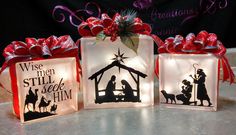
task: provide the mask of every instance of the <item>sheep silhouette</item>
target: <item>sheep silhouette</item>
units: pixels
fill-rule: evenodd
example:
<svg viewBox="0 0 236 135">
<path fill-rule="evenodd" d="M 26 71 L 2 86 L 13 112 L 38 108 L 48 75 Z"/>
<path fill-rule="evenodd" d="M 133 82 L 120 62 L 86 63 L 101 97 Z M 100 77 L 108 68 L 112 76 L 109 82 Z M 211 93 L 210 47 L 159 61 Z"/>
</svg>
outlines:
<svg viewBox="0 0 236 135">
<path fill-rule="evenodd" d="M 51 107 L 50 111 L 52 114 L 52 112 L 56 113 L 57 105 L 55 104 L 54 103 Z"/>
</svg>

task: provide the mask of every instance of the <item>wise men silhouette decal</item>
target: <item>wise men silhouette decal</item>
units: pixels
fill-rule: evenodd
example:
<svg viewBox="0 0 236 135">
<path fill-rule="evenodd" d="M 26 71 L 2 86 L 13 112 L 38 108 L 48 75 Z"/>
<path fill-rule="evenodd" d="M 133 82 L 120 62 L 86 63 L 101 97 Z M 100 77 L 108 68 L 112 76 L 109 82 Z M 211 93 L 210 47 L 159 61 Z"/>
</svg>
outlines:
<svg viewBox="0 0 236 135">
<path fill-rule="evenodd" d="M 197 106 L 195 105 L 202 106 L 212 106 L 212 104 L 207 92 L 206 84 L 205 83 L 207 75 L 205 73 L 203 69 L 199 68 L 197 69 L 195 66 L 199 64 L 193 64 L 194 72 L 194 74 L 193 75 L 189 75 L 191 78 L 191 80 L 184 79 L 181 83 L 182 84 L 181 88 L 183 88 L 180 90 L 181 94 L 173 95 L 175 94 L 167 93 L 166 90 L 161 90 L 162 95 L 163 95 L 166 100 L 166 102 L 164 103 L 170 104 L 174 104 L 192 105 Z M 209 103 L 208 104 L 204 104 L 203 100 L 205 100 Z M 197 96 L 195 96 L 195 95 L 195 90 L 197 94 Z M 189 100 L 193 98 L 193 101 Z M 176 101 L 175 99 L 177 99 L 177 103 Z M 197 97 L 197 101 L 196 99 Z M 199 102 L 200 100 L 200 104 Z"/>
<path fill-rule="evenodd" d="M 128 57 L 124 57 L 124 53 L 121 53 L 119 47 L 118 50 L 117 54 L 114 54 L 115 58 L 112 58 L 112 62 L 108 65 L 91 75 L 88 79 L 93 80 L 94 80 L 95 88 L 95 103 L 99 103 L 99 104 L 103 103 L 116 102 L 141 102 L 140 95 L 140 77 L 144 78 L 148 76 L 147 75 L 133 68 L 126 66 L 124 60 L 129 58 Z M 105 72 L 115 67 L 118 67 L 118 72 L 110 75 L 110 79 L 106 84 L 105 90 L 98 87 Z M 130 83 L 126 78 L 121 79 L 121 81 L 117 81 L 116 78 L 121 75 L 120 74 L 121 70 L 126 71 L 128 72 L 135 83 L 137 87 L 132 87 Z M 98 94 L 102 92 L 106 93 L 104 95 Z M 115 92 L 117 93 L 119 94 L 115 94 Z M 120 83 L 119 84 L 119 85 L 116 84 Z"/>
<path fill-rule="evenodd" d="M 41 96 L 41 98 L 39 98 L 38 93 L 38 89 L 35 89 L 33 93 L 33 91 L 31 87 L 30 86 L 28 93 L 29 94 L 26 94 L 25 102 L 24 107 L 24 121 L 27 121 L 35 119 L 49 116 L 54 115 L 56 115 L 57 104 L 56 106 L 55 102 L 52 106 L 51 104 L 51 100 L 47 100 L 44 96 Z"/>
</svg>

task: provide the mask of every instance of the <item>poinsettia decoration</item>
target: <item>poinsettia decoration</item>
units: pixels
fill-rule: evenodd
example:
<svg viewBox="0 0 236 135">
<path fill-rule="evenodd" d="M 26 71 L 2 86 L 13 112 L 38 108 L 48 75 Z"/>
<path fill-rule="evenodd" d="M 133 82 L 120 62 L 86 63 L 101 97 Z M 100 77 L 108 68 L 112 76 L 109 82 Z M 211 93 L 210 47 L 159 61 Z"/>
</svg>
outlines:
<svg viewBox="0 0 236 135">
<path fill-rule="evenodd" d="M 110 41 L 115 41 L 119 35 L 121 42 L 129 48 L 136 52 L 137 52 L 138 47 L 139 43 L 139 35 L 137 34 L 142 34 L 149 35 L 153 37 L 154 41 L 161 41 L 158 37 L 151 34 L 151 27 L 147 23 L 143 23 L 141 19 L 137 17 L 137 15 L 135 11 L 129 10 L 130 11 L 125 11 L 121 13 L 122 14 L 116 13 L 111 19 L 106 13 L 102 14 L 101 18 L 89 17 L 86 21 L 81 23 L 78 28 L 78 31 L 81 36 L 96 36 L 97 41 L 98 40 L 105 40 L 106 37 L 110 37 Z"/>
</svg>

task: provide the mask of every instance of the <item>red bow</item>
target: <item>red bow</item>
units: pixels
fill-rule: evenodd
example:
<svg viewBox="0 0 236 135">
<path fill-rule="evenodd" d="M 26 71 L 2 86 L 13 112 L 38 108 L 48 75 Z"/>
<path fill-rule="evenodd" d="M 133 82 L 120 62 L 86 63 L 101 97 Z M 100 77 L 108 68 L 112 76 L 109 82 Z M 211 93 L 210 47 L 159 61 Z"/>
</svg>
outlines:
<svg viewBox="0 0 236 135">
<path fill-rule="evenodd" d="M 51 36 L 46 39 L 42 38 L 38 39 L 32 38 L 27 38 L 26 37 L 25 42 L 19 41 L 14 41 L 5 48 L 3 52 L 3 56 L 5 57 L 5 61 L 0 71 L 0 74 L 9 66 L 13 65 L 18 62 L 30 60 L 37 60 L 47 58 L 51 58 L 70 57 L 74 57 L 76 58 L 78 70 L 77 73 L 80 73 L 79 69 L 80 69 L 78 54 L 78 47 L 73 41 L 69 35 L 65 35 L 57 38 L 56 36 Z M 79 82 L 79 75 L 77 75 L 77 79 Z M 1 83 L 0 82 L 0 86 L 2 86 L 3 87 Z"/>
<path fill-rule="evenodd" d="M 105 35 L 109 36 L 113 36 L 113 34 L 118 32 L 119 30 L 118 25 L 118 20 L 122 17 L 120 14 L 116 13 L 113 17 L 114 18 L 110 18 L 107 14 L 103 13 L 101 17 L 101 20 L 100 18 L 90 17 L 84 22 L 81 23 L 78 27 L 78 31 L 81 36 L 95 36 L 99 33 L 103 31 Z M 134 22 L 133 27 L 131 30 L 133 33 L 144 34 L 149 34 L 151 33 L 151 29 L 150 25 L 147 24 L 142 22 L 143 21 L 139 18 L 134 18 Z M 124 19 L 128 18 L 126 16 L 122 18 Z"/>
<path fill-rule="evenodd" d="M 122 17 L 120 14 L 116 13 L 113 17 L 114 18 L 110 18 L 107 14 L 103 13 L 101 17 L 102 18 L 89 17 L 86 21 L 81 23 L 78 27 L 78 31 L 81 36 L 96 36 L 101 32 L 102 32 L 107 36 L 111 36 L 110 40 L 113 41 L 115 41 L 117 37 L 118 35 L 119 37 L 119 32 L 123 30 L 119 29 L 119 24 L 118 20 L 123 19 L 127 19 L 127 16 Z M 162 42 L 160 38 L 155 35 L 151 34 L 151 32 L 152 30 L 150 25 L 146 23 L 142 23 L 144 22 L 139 18 L 135 17 L 133 21 L 134 22 L 131 29 L 128 31 L 137 34 L 142 34 L 151 36 L 157 44 L 161 44 Z"/>
<path fill-rule="evenodd" d="M 30 60 L 35 59 L 51 58 L 66 57 L 78 57 L 78 48 L 70 37 L 69 35 L 65 35 L 58 38 L 55 36 L 50 36 L 50 37 L 46 39 L 42 38 L 38 39 L 32 38 L 26 38 L 25 42 L 18 41 L 14 41 L 10 44 L 4 49 L 3 55 L 5 58 L 5 62 L 0 72 L 0 73 L 7 67 L 17 62 Z"/>
<path fill-rule="evenodd" d="M 234 83 L 234 77 L 235 77 L 233 72 L 226 57 L 225 58 L 226 49 L 222 43 L 218 40 L 216 34 L 212 33 L 209 33 L 205 31 L 201 31 L 196 37 L 193 33 L 188 34 L 185 39 L 180 35 L 176 35 L 175 38 L 171 37 L 167 38 L 164 43 L 160 44 L 158 48 L 159 53 L 164 53 L 183 54 L 202 54 L 211 53 L 220 58 L 221 64 L 222 64 L 223 74 L 223 81 L 229 79 L 230 83 Z M 158 77 L 159 74 L 159 63 L 157 58 L 155 72 Z"/>
</svg>

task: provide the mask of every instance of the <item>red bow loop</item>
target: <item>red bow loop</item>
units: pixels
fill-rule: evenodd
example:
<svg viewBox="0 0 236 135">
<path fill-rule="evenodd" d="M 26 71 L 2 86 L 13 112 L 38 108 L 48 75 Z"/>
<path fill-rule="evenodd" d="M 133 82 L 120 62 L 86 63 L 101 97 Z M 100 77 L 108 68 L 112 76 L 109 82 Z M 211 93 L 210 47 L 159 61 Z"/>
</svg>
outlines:
<svg viewBox="0 0 236 135">
<path fill-rule="evenodd" d="M 152 30 L 151 26 L 149 24 L 145 23 L 144 22 L 142 26 L 144 30 L 144 34 L 151 34 Z"/>
<path fill-rule="evenodd" d="M 15 58 L 16 54 L 15 56 L 14 48 L 14 44 L 10 43 L 12 44 L 10 44 L 5 48 L 3 52 L 3 56 L 5 57 L 5 61 L 8 62 L 4 65 L 8 66 L 9 63 L 12 63 L 10 61 Z"/>
<path fill-rule="evenodd" d="M 59 42 L 57 37 L 53 35 L 49 37 L 44 41 L 43 46 L 43 53 L 46 54 L 54 56 L 55 55 L 62 52 L 61 51 L 60 49 L 62 47 L 57 43 Z"/>
<path fill-rule="evenodd" d="M 93 36 L 95 36 L 102 31 L 103 31 L 104 26 L 102 24 L 102 20 L 99 19 L 94 17 L 91 17 L 87 19 L 87 22 Z"/>
<path fill-rule="evenodd" d="M 105 28 L 109 27 L 113 22 L 113 21 L 107 14 L 103 13 L 101 17 L 102 21 L 102 23 L 104 27 Z"/>
<path fill-rule="evenodd" d="M 213 33 L 209 33 L 207 38 L 206 41 L 206 45 L 204 49 L 209 49 L 207 50 L 216 49 L 218 48 L 217 43 L 217 35 Z"/>
<path fill-rule="evenodd" d="M 78 27 L 78 31 L 81 36 L 86 36 L 84 37 L 91 36 L 92 36 L 92 34 L 89 27 L 88 28 L 88 23 L 86 22 L 82 22 Z"/>
<path fill-rule="evenodd" d="M 225 55 L 226 53 L 226 49 L 223 44 L 219 41 L 217 41 L 215 46 L 217 46 L 211 49 L 208 49 L 208 52 L 210 52 L 217 56 L 217 57 L 221 57 Z"/>
<path fill-rule="evenodd" d="M 134 18 L 134 23 L 132 27 L 132 32 L 140 34 L 144 34 L 147 35 L 151 34 L 151 32 L 152 30 L 150 25 L 146 23 L 142 23 L 144 22 L 139 18 Z"/>
<path fill-rule="evenodd" d="M 203 31 L 199 32 L 194 41 L 195 44 L 199 44 L 204 47 L 205 46 L 208 35 L 208 32 L 206 31 Z"/>
<path fill-rule="evenodd" d="M 182 51 L 183 46 L 185 42 L 183 37 L 180 35 L 176 35 L 173 41 L 173 48 L 176 52 L 177 53 Z"/>
<path fill-rule="evenodd" d="M 118 20 L 120 20 L 121 16 L 119 13 L 116 13 L 113 17 L 112 19 L 114 23 L 118 23 Z"/>
<path fill-rule="evenodd" d="M 28 50 L 30 55 L 34 57 L 38 57 L 42 56 L 42 46 L 39 44 L 38 43 L 37 39 L 33 38 L 26 38 L 25 41 L 27 45 Z"/>
<path fill-rule="evenodd" d="M 166 39 L 164 45 L 160 48 L 165 48 L 166 52 L 171 53 L 175 53 L 174 44 L 175 43 L 173 43 L 175 38 L 174 37 L 170 37 Z M 160 52 L 159 51 L 159 53 L 160 53 Z"/>
<path fill-rule="evenodd" d="M 202 49 L 202 46 L 197 44 L 194 44 L 194 42 L 195 38 L 196 38 L 194 33 L 189 33 L 186 37 L 186 39 L 182 49 L 183 52 L 190 53 L 198 53 L 196 52 Z"/>
<path fill-rule="evenodd" d="M 15 48 L 14 50 L 14 44 L 10 43 L 12 44 L 6 45 L 8 46 L 4 49 L 3 54 L 3 55 L 5 58 L 9 56 L 10 55 L 14 55 L 15 51 L 14 53 Z"/>
<path fill-rule="evenodd" d="M 12 43 L 14 46 L 14 53 L 17 55 L 25 55 L 29 54 L 28 47 L 27 49 L 27 44 L 23 42 L 19 41 L 13 41 Z"/>
<path fill-rule="evenodd" d="M 64 55 L 69 56 L 67 55 L 72 56 L 77 56 L 78 54 L 78 47 L 73 41 L 69 35 L 64 35 L 66 36 L 62 36 L 58 38 L 60 46 L 61 46 L 61 51 Z"/>
<path fill-rule="evenodd" d="M 134 22 L 132 27 L 132 31 L 135 33 L 140 33 L 145 29 L 141 26 L 143 26 L 143 23 L 141 19 L 139 18 L 134 18 Z"/>
</svg>

